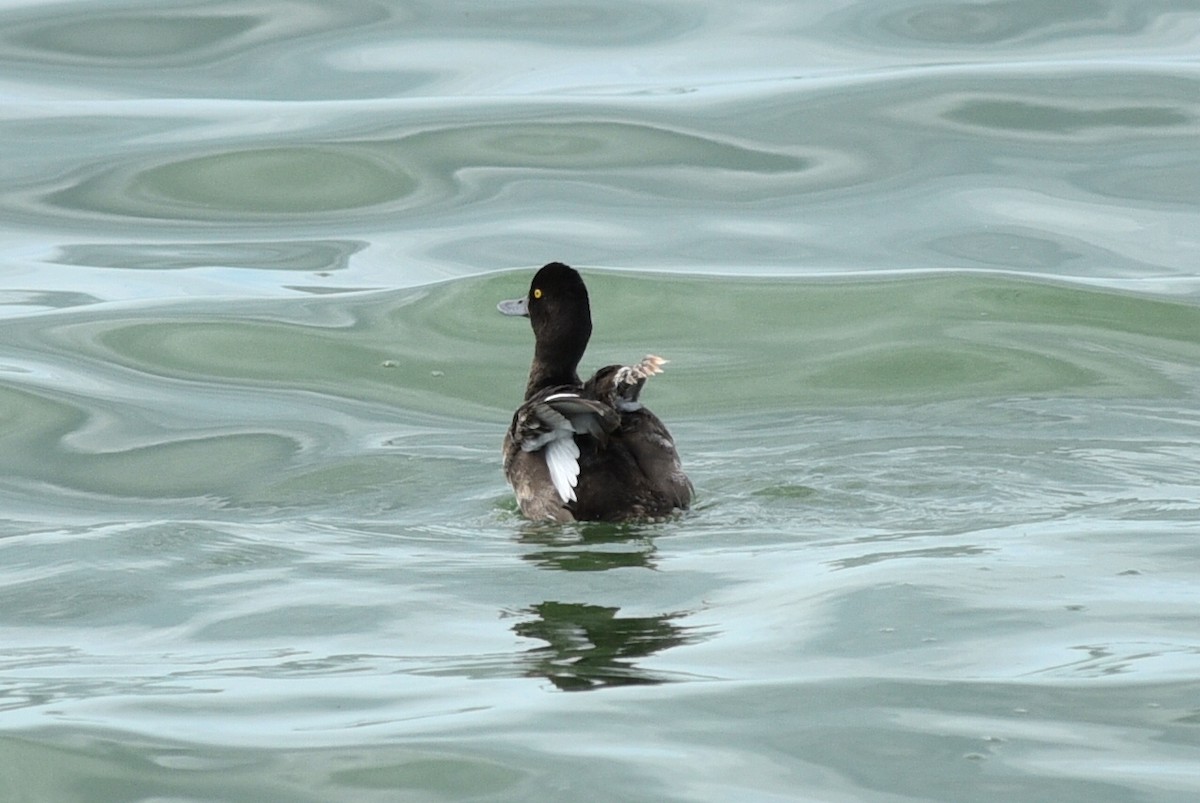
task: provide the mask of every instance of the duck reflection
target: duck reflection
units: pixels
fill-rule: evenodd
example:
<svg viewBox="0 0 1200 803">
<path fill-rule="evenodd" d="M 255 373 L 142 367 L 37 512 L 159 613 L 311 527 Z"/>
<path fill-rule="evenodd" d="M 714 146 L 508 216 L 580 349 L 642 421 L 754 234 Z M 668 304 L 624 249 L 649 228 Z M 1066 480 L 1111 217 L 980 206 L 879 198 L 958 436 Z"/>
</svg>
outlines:
<svg viewBox="0 0 1200 803">
<path fill-rule="evenodd" d="M 569 571 L 601 571 L 619 568 L 655 568 L 655 547 L 644 527 L 624 525 L 598 524 L 570 528 L 530 525 L 519 538 L 522 544 L 541 548 L 524 555 L 524 559 L 546 569 Z"/>
<path fill-rule="evenodd" d="M 529 650 L 524 657 L 527 667 L 525 674 L 530 677 L 544 676 L 562 691 L 581 691 L 613 686 L 662 684 L 677 679 L 668 673 L 659 673 L 639 668 L 635 661 L 675 646 L 696 641 L 698 637 L 693 630 L 673 623 L 684 614 L 678 613 L 647 617 L 622 617 L 618 615 L 619 608 L 587 604 L 547 601 L 526 610 L 538 618 L 514 625 L 513 631 L 521 636 L 545 641 L 549 645 Z"/>
<path fill-rule="evenodd" d="M 696 630 L 675 623 L 687 614 L 678 612 L 644 617 L 620 616 L 620 608 L 590 604 L 546 601 L 521 611 L 536 618 L 518 623 L 512 629 L 518 635 L 547 642 L 547 646 L 530 649 L 520 658 L 525 676 L 546 678 L 562 691 L 582 691 L 614 686 L 660 684 L 683 678 L 670 673 L 649 671 L 638 666 L 637 661 L 669 648 L 699 640 Z M 519 542 L 533 548 L 523 558 L 543 569 L 591 572 L 622 568 L 656 569 L 653 525 L 584 523 L 568 527 L 532 523 L 524 527 Z"/>
</svg>

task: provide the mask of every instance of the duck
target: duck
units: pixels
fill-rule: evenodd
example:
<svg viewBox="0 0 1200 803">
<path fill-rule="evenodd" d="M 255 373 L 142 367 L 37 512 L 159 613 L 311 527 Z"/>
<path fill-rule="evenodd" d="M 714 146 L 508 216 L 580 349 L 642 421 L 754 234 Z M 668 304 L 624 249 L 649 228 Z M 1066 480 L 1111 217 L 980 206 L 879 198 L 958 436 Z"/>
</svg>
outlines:
<svg viewBox="0 0 1200 803">
<path fill-rule="evenodd" d="M 674 441 L 664 423 L 639 400 L 647 379 L 662 372 L 666 359 L 650 354 L 632 365 L 607 365 L 582 382 L 577 371 L 592 334 L 591 308 L 586 286 L 579 272 L 562 262 L 550 262 L 536 272 L 524 297 L 498 303 L 500 313 L 529 318 L 536 343 L 522 403 L 516 410 L 503 442 L 503 469 L 523 516 L 531 520 L 556 522 L 660 520 L 688 510 L 695 490 L 683 469 Z"/>
</svg>

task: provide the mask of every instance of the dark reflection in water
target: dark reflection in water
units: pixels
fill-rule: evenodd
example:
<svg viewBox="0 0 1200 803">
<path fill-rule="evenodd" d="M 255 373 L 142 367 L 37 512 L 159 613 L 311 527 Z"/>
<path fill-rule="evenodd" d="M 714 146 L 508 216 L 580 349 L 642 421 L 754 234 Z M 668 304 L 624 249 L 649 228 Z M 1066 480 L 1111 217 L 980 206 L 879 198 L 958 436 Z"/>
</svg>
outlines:
<svg viewBox="0 0 1200 803">
<path fill-rule="evenodd" d="M 528 651 L 522 658 L 523 674 L 531 677 L 544 676 L 562 691 L 577 691 L 624 685 L 651 685 L 672 681 L 672 676 L 639 668 L 635 661 L 666 649 L 698 640 L 696 632 L 674 622 L 686 614 L 678 612 L 643 617 L 619 616 L 620 608 L 592 604 L 545 601 L 522 611 L 535 617 L 512 627 L 519 636 L 547 641 L 547 646 Z M 653 568 L 656 549 L 646 525 L 583 524 L 573 528 L 530 524 L 520 538 L 522 544 L 538 547 L 524 557 L 542 569 L 595 572 L 621 568 Z"/>
<path fill-rule="evenodd" d="M 674 679 L 668 674 L 638 668 L 636 661 L 667 649 L 699 640 L 693 630 L 673 623 L 684 615 L 676 613 L 645 617 L 618 617 L 619 608 L 587 604 L 546 601 L 526 610 L 538 618 L 515 625 L 513 631 L 521 636 L 546 641 L 549 645 L 528 651 L 524 659 L 527 664 L 524 674 L 530 677 L 544 676 L 562 691 L 582 691 L 614 686 L 662 684 Z"/>
<path fill-rule="evenodd" d="M 601 571 L 619 568 L 654 568 L 655 547 L 643 528 L 635 526 L 598 524 L 582 525 L 578 530 L 532 525 L 520 538 L 521 544 L 543 547 L 525 555 L 524 559 L 543 568 L 570 571 Z"/>
</svg>

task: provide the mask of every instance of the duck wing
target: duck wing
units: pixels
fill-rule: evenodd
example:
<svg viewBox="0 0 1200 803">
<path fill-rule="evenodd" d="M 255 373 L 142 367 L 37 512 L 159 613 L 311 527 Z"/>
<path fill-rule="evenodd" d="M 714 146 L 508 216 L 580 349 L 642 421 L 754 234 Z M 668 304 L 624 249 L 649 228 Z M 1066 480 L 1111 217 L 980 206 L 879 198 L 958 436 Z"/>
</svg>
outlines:
<svg viewBox="0 0 1200 803">
<path fill-rule="evenodd" d="M 576 391 L 553 389 L 544 395 L 537 395 L 519 409 L 513 423 L 512 438 L 524 452 L 543 451 L 554 487 L 564 504 L 576 500 L 575 488 L 578 482 L 580 452 L 574 436 L 578 434 L 588 435 L 603 443 L 607 441 L 608 434 L 620 426 L 620 415 L 613 407 L 595 399 L 586 398 Z"/>
<path fill-rule="evenodd" d="M 655 355 L 646 355 L 639 363 L 629 366 L 611 365 L 601 369 L 585 384 L 584 393 L 593 398 L 601 400 L 621 412 L 633 412 L 643 408 L 639 400 L 641 390 L 648 378 L 662 372 L 662 366 L 668 361 Z"/>
</svg>

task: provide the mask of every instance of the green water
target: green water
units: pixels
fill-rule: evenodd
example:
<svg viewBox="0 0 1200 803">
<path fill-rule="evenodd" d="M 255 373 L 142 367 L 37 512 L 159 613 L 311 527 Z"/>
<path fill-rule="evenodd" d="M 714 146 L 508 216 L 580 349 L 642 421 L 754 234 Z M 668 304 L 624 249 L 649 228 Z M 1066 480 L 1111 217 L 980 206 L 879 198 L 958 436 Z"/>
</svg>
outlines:
<svg viewBox="0 0 1200 803">
<path fill-rule="evenodd" d="M 0 720 L 0 801 L 752 800 L 1192 801 L 1200 790 L 1200 530 L 1200 355 L 1197 52 L 1200 10 L 1187 3 L 802 3 L 287 3 L 10 4 L 0 9 Z M 523 390 L 533 342 L 527 322 L 497 315 L 494 302 L 521 294 L 538 265 L 558 258 L 580 267 L 590 287 L 596 329 L 584 369 L 660 353 L 670 361 L 643 396 L 672 429 L 698 497 L 687 516 L 655 524 L 551 527 L 522 521 L 500 471 L 499 442 Z"/>
</svg>

